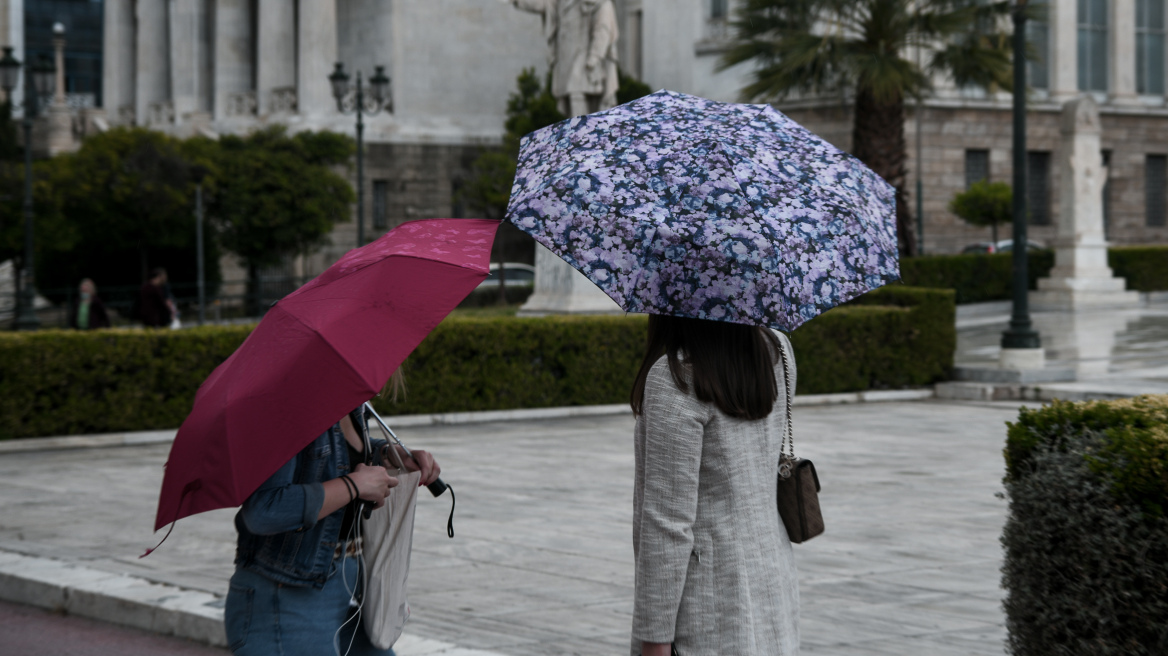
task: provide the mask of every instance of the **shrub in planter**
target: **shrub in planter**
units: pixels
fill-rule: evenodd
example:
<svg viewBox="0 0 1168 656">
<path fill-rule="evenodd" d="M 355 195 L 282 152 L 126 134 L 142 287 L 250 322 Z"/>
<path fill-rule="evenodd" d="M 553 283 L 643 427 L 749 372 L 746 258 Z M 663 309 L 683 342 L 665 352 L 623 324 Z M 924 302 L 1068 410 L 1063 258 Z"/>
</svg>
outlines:
<svg viewBox="0 0 1168 656">
<path fill-rule="evenodd" d="M 1156 246 L 1134 246 L 1114 247 L 1109 249 L 1108 257 L 1109 265 L 1117 276 L 1126 278 L 1126 289 L 1144 292 L 1161 291 L 1168 290 L 1168 245 L 1158 245 Z"/>
<path fill-rule="evenodd" d="M 1005 552 L 1003 579 L 1010 649 L 1016 656 L 1126 655 L 1158 655 L 1168 653 L 1168 519 L 1164 512 L 1168 498 L 1168 397 L 1143 397 L 1124 401 L 1055 404 L 1038 410 L 1025 410 L 1008 430 L 1006 490 L 1011 509 L 1002 539 Z"/>
</svg>

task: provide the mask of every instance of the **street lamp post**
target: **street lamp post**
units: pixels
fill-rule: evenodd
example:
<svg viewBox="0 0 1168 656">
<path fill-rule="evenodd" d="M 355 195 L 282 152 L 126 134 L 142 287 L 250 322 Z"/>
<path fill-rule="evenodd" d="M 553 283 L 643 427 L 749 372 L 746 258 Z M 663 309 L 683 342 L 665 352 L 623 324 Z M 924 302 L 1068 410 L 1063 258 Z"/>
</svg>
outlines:
<svg viewBox="0 0 1168 656">
<path fill-rule="evenodd" d="M 23 145 L 25 157 L 25 190 L 23 208 L 25 223 L 25 250 L 22 277 L 22 289 L 19 296 L 19 310 L 14 325 L 19 330 L 34 330 L 40 327 L 40 321 L 35 312 L 34 253 L 33 223 L 32 166 L 32 137 L 33 123 L 39 109 L 39 97 L 50 97 L 55 91 L 55 67 L 47 57 L 42 56 L 36 64 L 26 64 L 24 68 L 25 76 L 24 115 L 22 121 L 24 141 Z M 0 57 L 0 82 L 8 99 L 16 85 L 22 62 L 14 58 L 12 47 L 5 47 L 3 57 Z"/>
<path fill-rule="evenodd" d="M 345 72 L 343 63 L 337 62 L 333 73 L 328 77 L 337 105 L 338 111 L 344 114 L 356 113 L 357 203 L 357 247 L 364 246 L 364 165 L 363 150 L 364 114 L 375 115 L 383 109 L 388 112 L 393 112 L 393 104 L 390 89 L 390 78 L 384 74 L 384 66 L 376 66 L 374 75 L 369 78 L 370 97 L 366 99 L 362 75 L 358 70 L 355 84 L 350 84 L 350 76 Z"/>
<path fill-rule="evenodd" d="M 198 325 L 202 326 L 205 322 L 205 269 L 204 236 L 203 231 L 204 215 L 202 185 L 207 173 L 206 168 L 197 165 L 192 171 L 192 177 L 196 185 L 195 207 L 196 229 L 197 282 L 198 306 Z"/>
<path fill-rule="evenodd" d="M 1026 40 L 1027 0 L 1015 0 L 1013 15 L 1014 28 L 1013 45 L 1014 78 L 1013 103 L 1013 311 L 1009 327 L 1003 332 L 1001 344 L 1003 350 L 1002 365 L 1019 365 L 1008 368 L 1041 368 L 1042 351 L 1039 334 L 1033 329 L 1028 308 L 1028 252 L 1026 106 L 1027 83 L 1026 78 Z"/>
</svg>

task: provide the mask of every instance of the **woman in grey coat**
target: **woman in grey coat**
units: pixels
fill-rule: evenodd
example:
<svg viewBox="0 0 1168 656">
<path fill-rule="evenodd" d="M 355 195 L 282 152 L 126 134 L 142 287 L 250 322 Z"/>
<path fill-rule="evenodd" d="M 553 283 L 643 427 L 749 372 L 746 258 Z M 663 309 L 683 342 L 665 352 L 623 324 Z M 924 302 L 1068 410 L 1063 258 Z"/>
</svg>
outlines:
<svg viewBox="0 0 1168 656">
<path fill-rule="evenodd" d="M 632 655 L 669 656 L 672 647 L 679 656 L 716 656 L 789 655 L 798 653 L 798 588 L 791 544 L 776 509 L 777 475 L 782 436 L 786 426 L 786 385 L 795 385 L 793 353 L 786 336 L 760 328 L 728 323 L 651 315 L 648 351 L 633 389 L 632 404 L 636 417 L 633 540 L 636 565 Z M 779 348 L 786 349 L 792 380 L 784 378 Z"/>
</svg>

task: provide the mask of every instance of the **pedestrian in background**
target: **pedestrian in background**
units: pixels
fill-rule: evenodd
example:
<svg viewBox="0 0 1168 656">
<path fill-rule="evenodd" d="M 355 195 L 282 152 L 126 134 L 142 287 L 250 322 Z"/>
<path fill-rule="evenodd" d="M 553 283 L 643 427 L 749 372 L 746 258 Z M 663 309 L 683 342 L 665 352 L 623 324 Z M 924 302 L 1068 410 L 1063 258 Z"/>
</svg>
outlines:
<svg viewBox="0 0 1168 656">
<path fill-rule="evenodd" d="M 171 325 L 173 318 L 172 308 L 166 297 L 167 271 L 163 268 L 154 268 L 150 272 L 148 281 L 141 287 L 138 305 L 138 317 L 146 327 L 167 327 Z"/>
<path fill-rule="evenodd" d="M 782 438 L 786 425 L 786 386 L 795 384 L 793 353 L 786 337 L 763 328 L 707 320 L 650 315 L 649 347 L 632 390 L 631 406 L 636 415 L 633 538 L 635 558 L 635 595 L 631 653 L 635 656 L 725 656 L 786 656 L 799 653 L 797 575 L 790 540 L 777 511 L 777 482 Z M 784 348 L 790 362 L 791 380 L 785 379 L 780 350 Z"/>
<path fill-rule="evenodd" d="M 102 328 L 108 328 L 111 324 L 104 304 L 97 294 L 95 283 L 89 277 L 80 281 L 78 297 L 71 302 L 68 317 L 68 324 L 70 328 L 81 330 L 88 330 Z"/>
</svg>

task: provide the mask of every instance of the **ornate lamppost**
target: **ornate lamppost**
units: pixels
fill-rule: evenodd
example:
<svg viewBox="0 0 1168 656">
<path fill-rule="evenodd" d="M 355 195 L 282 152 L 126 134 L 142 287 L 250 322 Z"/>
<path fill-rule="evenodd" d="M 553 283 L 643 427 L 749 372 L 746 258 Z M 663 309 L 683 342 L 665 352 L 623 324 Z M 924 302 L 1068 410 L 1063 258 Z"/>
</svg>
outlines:
<svg viewBox="0 0 1168 656">
<path fill-rule="evenodd" d="M 364 179 L 363 148 L 364 114 L 375 115 L 383 109 L 387 112 L 393 112 L 393 103 L 390 88 L 390 78 L 384 74 L 384 66 L 376 66 L 374 75 L 369 78 L 369 96 L 366 97 L 361 72 L 357 72 L 355 84 L 351 84 L 349 74 L 345 72 L 343 63 L 337 62 L 333 73 L 328 77 L 337 106 L 338 111 L 344 114 L 356 113 L 357 203 L 357 247 L 364 246 Z"/>
<path fill-rule="evenodd" d="M 32 166 L 32 138 L 33 122 L 39 111 L 39 97 L 51 97 L 55 88 L 55 68 L 49 57 L 41 56 L 36 64 L 24 65 L 25 81 L 24 89 L 23 144 L 25 159 L 25 190 L 23 208 L 25 223 L 25 251 L 22 278 L 22 289 L 19 293 L 19 310 L 15 323 L 17 330 L 33 330 L 40 327 L 40 321 L 35 312 L 34 257 L 33 223 Z M 21 62 L 15 58 L 11 47 L 5 47 L 0 62 L 0 84 L 10 102 L 22 67 Z"/>
<path fill-rule="evenodd" d="M 1001 367 L 1015 369 L 1028 369 L 1041 368 L 1043 356 L 1039 334 L 1033 329 L 1028 307 L 1028 254 L 1026 102 L 1027 90 L 1026 67 L 1026 24 L 1028 9 L 1028 0 L 1015 0 L 1012 13 L 1014 26 L 1013 43 L 1014 80 L 1013 99 L 1013 310 L 1009 327 L 1003 333 L 1001 341 L 1002 351 Z"/>
</svg>

